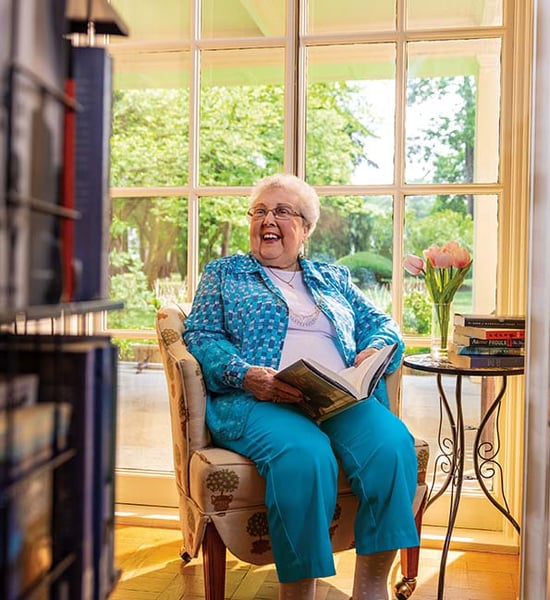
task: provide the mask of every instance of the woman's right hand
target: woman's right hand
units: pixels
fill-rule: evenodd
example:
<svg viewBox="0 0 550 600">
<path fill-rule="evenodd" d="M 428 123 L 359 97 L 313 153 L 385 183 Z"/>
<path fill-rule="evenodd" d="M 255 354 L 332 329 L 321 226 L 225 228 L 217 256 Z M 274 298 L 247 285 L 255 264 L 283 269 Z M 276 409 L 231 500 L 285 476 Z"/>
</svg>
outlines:
<svg viewBox="0 0 550 600">
<path fill-rule="evenodd" d="M 244 389 L 253 394 L 255 398 L 261 401 L 269 401 L 277 403 L 300 403 L 303 399 L 303 395 L 301 391 L 275 378 L 276 370 L 268 367 L 263 367 L 251 366 L 245 374 L 243 385 Z"/>
</svg>

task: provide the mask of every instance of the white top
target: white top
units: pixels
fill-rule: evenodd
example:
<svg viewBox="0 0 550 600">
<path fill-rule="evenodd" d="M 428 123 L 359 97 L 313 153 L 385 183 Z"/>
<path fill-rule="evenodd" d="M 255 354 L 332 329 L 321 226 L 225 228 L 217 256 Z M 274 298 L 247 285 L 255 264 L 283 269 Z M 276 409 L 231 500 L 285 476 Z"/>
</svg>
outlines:
<svg viewBox="0 0 550 600">
<path fill-rule="evenodd" d="M 286 300 L 289 307 L 289 325 L 283 348 L 281 360 L 279 368 L 281 369 L 301 358 L 309 358 L 317 361 L 332 370 L 339 371 L 346 366 L 336 344 L 336 331 L 333 325 L 315 303 L 311 294 L 304 284 L 302 271 L 287 271 L 279 269 L 271 269 L 264 267 L 266 273 L 274 284 L 279 288 Z"/>
</svg>

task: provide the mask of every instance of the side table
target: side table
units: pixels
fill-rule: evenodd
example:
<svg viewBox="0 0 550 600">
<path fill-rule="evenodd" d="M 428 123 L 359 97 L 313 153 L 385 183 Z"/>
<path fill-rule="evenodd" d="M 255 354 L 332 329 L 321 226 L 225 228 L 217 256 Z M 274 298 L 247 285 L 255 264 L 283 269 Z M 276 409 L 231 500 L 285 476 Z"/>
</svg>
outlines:
<svg viewBox="0 0 550 600">
<path fill-rule="evenodd" d="M 438 600 L 443 600 L 446 566 L 449 549 L 460 501 L 464 476 L 465 446 L 465 429 L 462 401 L 462 376 L 501 377 L 500 389 L 482 417 L 476 429 L 473 450 L 473 458 L 475 477 L 485 495 L 490 501 L 509 521 L 519 534 L 520 526 L 510 513 L 507 501 L 501 486 L 502 504 L 494 497 L 486 484 L 486 480 L 492 478 L 497 470 L 502 474 L 502 468 L 496 457 L 500 448 L 489 441 L 484 441 L 483 434 L 495 411 L 497 412 L 496 428 L 498 434 L 498 412 L 506 390 L 508 376 L 523 375 L 524 367 L 488 368 L 462 368 L 445 361 L 433 359 L 430 354 L 418 354 L 405 357 L 403 364 L 411 369 L 435 374 L 440 401 L 445 412 L 451 429 L 451 439 L 445 439 L 440 445 L 441 453 L 436 458 L 435 469 L 442 459 L 447 475 L 440 489 L 434 490 L 435 480 L 428 493 L 427 508 L 451 486 L 451 499 L 448 523 L 441 557 L 438 586 Z M 455 375 L 455 412 L 452 409 L 442 384 L 442 375 Z"/>
</svg>

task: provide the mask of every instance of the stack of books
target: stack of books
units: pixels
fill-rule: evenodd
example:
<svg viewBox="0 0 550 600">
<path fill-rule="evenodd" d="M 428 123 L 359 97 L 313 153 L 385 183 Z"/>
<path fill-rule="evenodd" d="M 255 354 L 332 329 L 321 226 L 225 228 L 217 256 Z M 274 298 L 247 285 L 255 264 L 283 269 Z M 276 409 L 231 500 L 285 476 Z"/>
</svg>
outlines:
<svg viewBox="0 0 550 600">
<path fill-rule="evenodd" d="M 454 365 L 465 368 L 490 368 L 523 367 L 525 351 L 525 316 L 520 316 L 473 314 L 456 313 L 454 316 L 452 341 L 449 345 L 448 360 Z"/>
</svg>

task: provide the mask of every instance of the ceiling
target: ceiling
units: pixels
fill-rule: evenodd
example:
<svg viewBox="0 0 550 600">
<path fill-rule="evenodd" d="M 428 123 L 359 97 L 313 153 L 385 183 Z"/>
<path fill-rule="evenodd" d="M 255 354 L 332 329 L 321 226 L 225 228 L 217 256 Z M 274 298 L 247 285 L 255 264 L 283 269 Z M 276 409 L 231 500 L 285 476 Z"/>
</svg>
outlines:
<svg viewBox="0 0 550 600">
<path fill-rule="evenodd" d="M 112 0 L 112 4 L 129 26 L 129 38 L 111 38 L 118 87 L 178 87 L 187 85 L 190 62 L 190 15 L 189 0 Z M 202 0 L 202 39 L 215 39 L 282 37 L 285 32 L 285 0 Z M 395 77 L 395 45 L 391 43 L 361 44 L 357 43 L 315 47 L 308 51 L 309 81 L 383 79 Z M 281 84 L 284 78 L 284 55 L 280 48 L 261 49 L 252 47 L 219 51 L 207 50 L 203 53 L 203 66 L 207 66 L 203 80 L 213 85 L 272 83 Z M 331 0 L 309 0 L 310 30 L 315 34 L 331 34 L 358 31 L 357 22 L 366 31 L 395 31 L 395 0 L 345 0 L 346 11 L 341 10 L 342 4 Z M 415 76 L 465 74 L 477 72 L 479 55 L 499 59 L 500 49 L 498 40 L 474 40 L 415 42 L 409 46 L 409 59 L 415 70 Z M 502 0 L 463 0 L 451 3 L 440 0 L 408 0 L 409 22 L 427 30 L 436 23 L 441 27 L 495 25 L 501 22 Z"/>
<path fill-rule="evenodd" d="M 286 0 L 202 0 L 202 26 L 205 37 L 270 37 L 284 35 L 285 11 Z M 308 32 L 313 33 L 339 33 L 355 31 L 362 29 L 366 31 L 393 30 L 395 22 L 396 0 L 345 0 L 341 2 L 333 0 L 309 0 L 308 17 Z M 110 0 L 113 6 L 128 23 L 132 40 L 166 40 L 189 39 L 190 25 L 189 0 Z M 502 24 L 502 0 L 463 0 L 450 2 L 443 0 L 406 0 L 408 28 L 419 28 L 474 27 Z"/>
</svg>

